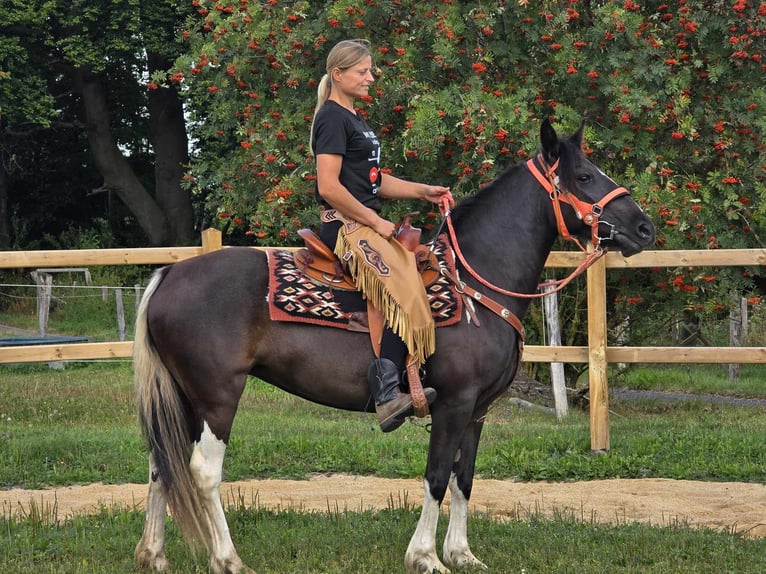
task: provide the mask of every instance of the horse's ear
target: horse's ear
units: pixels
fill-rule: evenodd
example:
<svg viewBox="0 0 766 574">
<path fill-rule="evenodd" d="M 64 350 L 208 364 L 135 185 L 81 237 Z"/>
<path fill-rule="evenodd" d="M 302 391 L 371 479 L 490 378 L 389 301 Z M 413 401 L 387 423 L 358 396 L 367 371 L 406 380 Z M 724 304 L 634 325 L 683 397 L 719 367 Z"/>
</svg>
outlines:
<svg viewBox="0 0 766 574">
<path fill-rule="evenodd" d="M 543 155 L 547 163 L 552 164 L 559 156 L 559 140 L 557 134 L 548 118 L 545 118 L 542 123 L 540 131 L 540 135 Z"/>
<path fill-rule="evenodd" d="M 585 122 L 586 121 L 582 120 L 578 129 L 570 138 L 570 139 L 578 148 L 582 148 L 583 139 L 584 139 L 585 126 Z"/>
</svg>

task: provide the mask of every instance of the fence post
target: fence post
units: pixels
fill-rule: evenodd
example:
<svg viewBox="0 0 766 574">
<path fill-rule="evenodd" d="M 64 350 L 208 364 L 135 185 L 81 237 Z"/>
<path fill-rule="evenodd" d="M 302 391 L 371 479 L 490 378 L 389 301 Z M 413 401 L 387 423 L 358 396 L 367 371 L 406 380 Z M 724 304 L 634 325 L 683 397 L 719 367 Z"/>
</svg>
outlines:
<svg viewBox="0 0 766 574">
<path fill-rule="evenodd" d="M 730 297 L 731 299 L 731 307 L 729 317 L 729 346 L 734 347 L 741 347 L 747 337 L 748 323 L 748 315 L 747 300 L 736 292 L 732 292 Z M 740 364 L 729 364 L 728 369 L 728 377 L 730 382 L 738 382 L 740 373 Z"/>
<path fill-rule="evenodd" d="M 610 450 L 608 411 L 608 396 L 606 346 L 606 262 L 603 256 L 587 270 L 587 297 L 589 381 L 591 451 L 596 452 L 606 452 Z"/>
<path fill-rule="evenodd" d="M 207 228 L 202 233 L 202 252 L 207 253 L 222 249 L 222 234 L 220 230 L 212 228 Z"/>
<path fill-rule="evenodd" d="M 125 341 L 126 335 L 126 325 L 124 308 L 123 297 L 123 293 L 121 288 L 115 288 L 115 298 L 119 339 L 121 341 Z"/>
<path fill-rule="evenodd" d="M 52 275 L 41 271 L 35 271 L 30 273 L 37 286 L 37 300 L 38 322 L 40 336 L 44 338 L 46 336 L 48 319 L 52 295 Z"/>
<path fill-rule="evenodd" d="M 557 362 L 550 363 L 551 378 L 556 416 L 559 420 L 568 416 L 568 407 L 565 372 L 563 363 Z M 548 334 L 548 345 L 553 346 L 562 346 L 559 318 L 557 292 L 551 292 L 543 297 L 543 306 Z M 546 287 L 544 291 L 553 291 L 554 286 Z"/>
</svg>

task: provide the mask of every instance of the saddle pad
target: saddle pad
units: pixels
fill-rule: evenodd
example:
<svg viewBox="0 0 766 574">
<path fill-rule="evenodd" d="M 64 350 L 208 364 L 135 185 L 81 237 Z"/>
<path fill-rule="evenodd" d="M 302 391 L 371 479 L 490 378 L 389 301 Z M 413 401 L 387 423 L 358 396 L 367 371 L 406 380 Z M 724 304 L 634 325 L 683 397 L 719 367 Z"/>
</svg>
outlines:
<svg viewBox="0 0 766 574">
<path fill-rule="evenodd" d="M 269 291 L 268 298 L 270 318 L 275 321 L 301 322 L 347 329 L 350 314 L 344 310 L 334 296 L 331 288 L 313 281 L 302 273 L 294 262 L 294 252 L 286 250 L 270 249 L 267 252 L 269 267 Z M 426 288 L 436 327 L 448 326 L 459 322 L 461 318 L 463 301 L 450 281 L 440 275 L 437 279 Z M 440 238 L 434 251 L 441 266 L 445 265 L 454 273 L 454 259 L 445 256 L 446 242 Z"/>
</svg>

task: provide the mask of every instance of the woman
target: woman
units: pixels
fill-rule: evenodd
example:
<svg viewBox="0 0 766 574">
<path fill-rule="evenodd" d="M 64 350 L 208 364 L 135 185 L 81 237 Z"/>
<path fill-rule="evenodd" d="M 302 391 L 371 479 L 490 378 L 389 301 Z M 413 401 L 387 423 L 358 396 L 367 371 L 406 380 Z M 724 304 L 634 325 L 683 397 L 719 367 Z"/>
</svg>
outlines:
<svg viewBox="0 0 766 574">
<path fill-rule="evenodd" d="M 453 203 L 449 188 L 406 181 L 381 172 L 380 144 L 374 132 L 354 108 L 355 99 L 368 95 L 370 85 L 374 82 L 372 57 L 368 41 L 346 39 L 333 47 L 326 60 L 326 73 L 319 84 L 317 104 L 312 125 L 310 146 L 315 158 L 317 173 L 316 192 L 321 211 L 320 237 L 347 265 L 359 288 L 376 308 L 382 311 L 385 321 L 379 358 L 372 363 L 368 372 L 368 380 L 382 431 L 388 432 L 398 428 L 413 411 L 411 396 L 399 392 L 402 374 L 413 362 L 418 369 L 435 350 L 435 330 L 428 301 L 417 271 L 414 257 L 394 238 L 395 224 L 380 216 L 384 198 L 403 199 L 422 199 L 437 203 L 445 196 Z M 436 391 L 426 387 L 425 392 L 429 404 L 435 399 Z"/>
</svg>

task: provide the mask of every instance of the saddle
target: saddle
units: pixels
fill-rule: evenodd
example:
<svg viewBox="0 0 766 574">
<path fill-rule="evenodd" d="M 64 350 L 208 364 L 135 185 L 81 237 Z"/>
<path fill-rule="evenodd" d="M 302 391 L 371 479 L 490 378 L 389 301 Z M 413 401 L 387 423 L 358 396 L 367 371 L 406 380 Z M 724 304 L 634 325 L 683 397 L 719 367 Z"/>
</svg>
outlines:
<svg viewBox="0 0 766 574">
<path fill-rule="evenodd" d="M 304 241 L 305 247 L 299 249 L 295 252 L 294 259 L 295 265 L 306 276 L 316 282 L 338 289 L 354 291 L 358 290 L 353 279 L 347 272 L 344 265 L 333 252 L 319 237 L 316 233 L 309 229 L 299 229 L 298 234 Z M 422 231 L 412 226 L 412 218 L 416 213 L 406 215 L 395 236 L 409 251 L 413 252 L 424 286 L 432 284 L 439 276 L 439 264 L 436 256 L 427 246 L 420 243 Z"/>
</svg>

